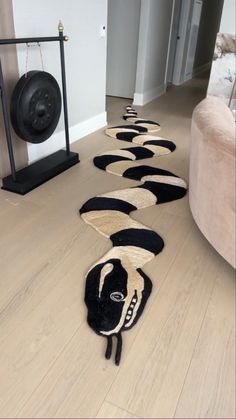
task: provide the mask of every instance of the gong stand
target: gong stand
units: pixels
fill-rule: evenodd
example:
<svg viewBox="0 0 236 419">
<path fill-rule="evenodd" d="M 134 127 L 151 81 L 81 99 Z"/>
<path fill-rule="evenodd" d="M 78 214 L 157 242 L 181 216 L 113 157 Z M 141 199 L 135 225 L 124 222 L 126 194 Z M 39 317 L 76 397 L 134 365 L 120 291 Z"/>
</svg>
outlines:
<svg viewBox="0 0 236 419">
<path fill-rule="evenodd" d="M 4 84 L 4 79 L 2 70 L 1 59 L 0 60 L 0 97 L 2 105 L 3 118 L 7 145 L 11 171 L 12 174 L 2 179 L 2 189 L 14 192 L 23 195 L 50 179 L 66 170 L 80 161 L 78 153 L 72 152 L 70 150 L 68 115 L 67 105 L 66 82 L 64 48 L 64 41 L 68 41 L 68 37 L 63 35 L 63 26 L 60 21 L 58 26 L 59 36 L 49 37 L 18 38 L 6 39 L 0 39 L 0 45 L 23 44 L 49 42 L 59 42 L 60 50 L 61 75 L 62 83 L 62 90 L 64 117 L 65 140 L 66 150 L 62 149 L 22 169 L 17 171 L 15 165 L 13 146 L 11 135 L 10 120 L 6 96 Z"/>
</svg>

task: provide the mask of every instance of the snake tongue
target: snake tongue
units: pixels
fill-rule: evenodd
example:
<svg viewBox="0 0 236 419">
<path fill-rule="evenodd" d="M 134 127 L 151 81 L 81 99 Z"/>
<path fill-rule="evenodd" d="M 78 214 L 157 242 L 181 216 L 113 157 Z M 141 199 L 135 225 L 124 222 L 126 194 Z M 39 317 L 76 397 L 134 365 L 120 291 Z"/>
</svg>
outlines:
<svg viewBox="0 0 236 419">
<path fill-rule="evenodd" d="M 115 335 L 117 339 L 117 343 L 115 357 L 115 363 L 118 367 L 119 366 L 121 358 L 122 350 L 122 336 L 120 332 L 119 334 Z M 110 359 L 111 358 L 113 345 L 112 336 L 108 336 L 107 339 L 107 346 L 105 354 L 105 358 L 108 359 Z"/>
</svg>

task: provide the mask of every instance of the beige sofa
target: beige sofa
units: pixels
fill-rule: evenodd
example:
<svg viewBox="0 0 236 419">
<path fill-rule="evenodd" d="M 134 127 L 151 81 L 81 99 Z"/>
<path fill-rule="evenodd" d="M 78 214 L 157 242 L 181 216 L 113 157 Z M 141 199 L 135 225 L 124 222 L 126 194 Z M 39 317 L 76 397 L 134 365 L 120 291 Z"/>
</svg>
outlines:
<svg viewBox="0 0 236 419">
<path fill-rule="evenodd" d="M 190 174 L 189 189 L 190 207 L 194 218 L 200 230 L 216 250 L 234 267 L 236 267 L 235 246 L 235 170 L 236 158 L 235 154 L 236 150 L 235 145 L 235 124 L 234 119 L 230 110 L 220 99 L 212 98 L 207 98 L 198 104 L 193 113 L 192 124 L 190 156 Z"/>
</svg>

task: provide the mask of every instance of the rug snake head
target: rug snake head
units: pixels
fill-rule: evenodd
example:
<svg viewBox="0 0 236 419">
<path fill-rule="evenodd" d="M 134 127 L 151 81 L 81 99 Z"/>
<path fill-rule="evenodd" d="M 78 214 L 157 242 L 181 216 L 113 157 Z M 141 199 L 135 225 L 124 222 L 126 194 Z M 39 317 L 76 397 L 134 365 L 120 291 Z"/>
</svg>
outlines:
<svg viewBox="0 0 236 419">
<path fill-rule="evenodd" d="M 96 264 L 89 272 L 86 279 L 85 297 L 85 301 L 88 311 L 87 320 L 90 327 L 98 334 L 108 338 L 108 345 L 106 357 L 109 358 L 111 354 L 111 343 L 112 336 L 116 336 L 118 340 L 117 350 L 122 343 L 121 338 L 121 332 L 129 329 L 135 324 L 142 313 L 152 288 L 152 284 L 149 278 L 139 269 L 135 269 L 130 265 L 128 260 L 110 259 L 105 262 Z M 121 349 L 117 352 L 121 353 Z M 117 359 L 115 363 L 119 363 Z"/>
</svg>

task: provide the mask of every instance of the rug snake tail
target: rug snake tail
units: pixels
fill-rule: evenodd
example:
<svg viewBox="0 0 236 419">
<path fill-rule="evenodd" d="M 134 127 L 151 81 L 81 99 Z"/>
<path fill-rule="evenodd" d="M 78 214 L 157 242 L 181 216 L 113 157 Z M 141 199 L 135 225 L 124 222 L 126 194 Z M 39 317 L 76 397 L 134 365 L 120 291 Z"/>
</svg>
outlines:
<svg viewBox="0 0 236 419">
<path fill-rule="evenodd" d="M 174 151 L 176 147 L 172 141 L 149 134 L 160 130 L 160 126 L 157 122 L 138 118 L 137 113 L 132 107 L 127 107 L 124 118 L 129 124 L 111 127 L 106 130 L 107 136 L 135 144 L 135 146 L 114 150 L 97 155 L 94 159 L 94 165 L 100 169 L 121 177 L 125 177 L 141 183 L 137 186 L 105 193 L 90 199 L 80 208 L 80 213 L 83 220 L 101 234 L 111 240 L 112 247 L 89 271 L 86 278 L 85 301 L 88 311 L 87 321 L 90 326 L 95 332 L 107 338 L 106 358 L 110 359 L 112 352 L 112 336 L 117 336 L 117 346 L 115 362 L 118 366 L 121 357 L 122 343 L 121 331 L 130 329 L 137 321 L 142 313 L 152 289 L 152 283 L 141 268 L 163 250 L 164 243 L 161 237 L 155 232 L 143 224 L 136 221 L 129 216 L 131 212 L 140 209 L 182 198 L 186 194 L 187 186 L 184 180 L 169 171 L 150 166 L 136 163 L 139 160 L 164 155 Z"/>
</svg>

